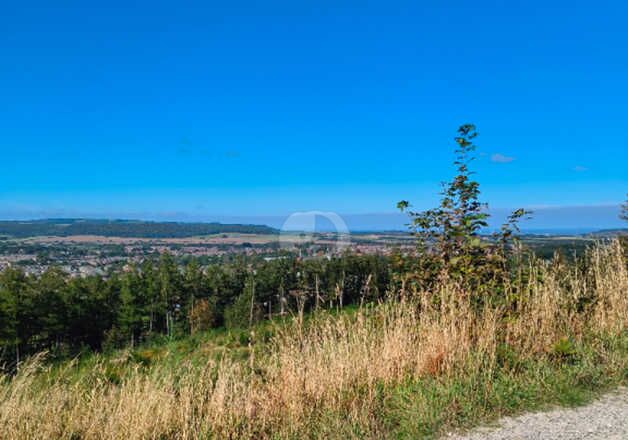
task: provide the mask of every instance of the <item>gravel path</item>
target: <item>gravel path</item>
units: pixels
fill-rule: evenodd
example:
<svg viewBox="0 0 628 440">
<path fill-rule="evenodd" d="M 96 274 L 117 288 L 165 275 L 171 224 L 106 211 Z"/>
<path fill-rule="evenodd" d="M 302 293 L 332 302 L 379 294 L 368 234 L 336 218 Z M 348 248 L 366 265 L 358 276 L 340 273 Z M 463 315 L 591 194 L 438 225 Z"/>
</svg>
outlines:
<svg viewBox="0 0 628 440">
<path fill-rule="evenodd" d="M 465 435 L 450 435 L 444 438 L 459 440 L 526 440 L 531 439 L 574 440 L 578 439 L 597 440 L 628 440 L 628 388 L 621 388 L 585 406 L 574 408 L 564 408 L 556 409 L 546 412 L 524 414 L 517 417 L 507 417 L 498 421 L 497 427 L 487 427 L 476 429 Z"/>
</svg>

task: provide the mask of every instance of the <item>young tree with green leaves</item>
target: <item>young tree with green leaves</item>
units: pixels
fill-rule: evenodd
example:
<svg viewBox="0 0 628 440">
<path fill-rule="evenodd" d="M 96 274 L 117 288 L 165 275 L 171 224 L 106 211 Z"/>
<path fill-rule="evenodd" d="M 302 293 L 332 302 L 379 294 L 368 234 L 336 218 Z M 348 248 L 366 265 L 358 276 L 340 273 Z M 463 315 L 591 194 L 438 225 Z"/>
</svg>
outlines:
<svg viewBox="0 0 628 440">
<path fill-rule="evenodd" d="M 408 201 L 400 201 L 397 206 L 403 212 L 408 212 L 411 218 L 410 227 L 417 239 L 418 258 L 413 273 L 412 281 L 420 288 L 427 288 L 446 278 L 467 284 L 474 288 L 479 288 L 492 280 L 499 280 L 504 276 L 506 253 L 517 229 L 517 221 L 529 212 L 519 208 L 513 212 L 494 241 L 483 239 L 480 232 L 488 226 L 488 205 L 480 201 L 479 183 L 472 178 L 474 174 L 470 169 L 476 147 L 474 140 L 478 134 L 473 124 L 464 124 L 458 128 L 458 134 L 454 139 L 457 145 L 455 164 L 457 173 L 451 181 L 443 184 L 442 196 L 439 207 L 420 212 L 413 211 Z"/>
</svg>

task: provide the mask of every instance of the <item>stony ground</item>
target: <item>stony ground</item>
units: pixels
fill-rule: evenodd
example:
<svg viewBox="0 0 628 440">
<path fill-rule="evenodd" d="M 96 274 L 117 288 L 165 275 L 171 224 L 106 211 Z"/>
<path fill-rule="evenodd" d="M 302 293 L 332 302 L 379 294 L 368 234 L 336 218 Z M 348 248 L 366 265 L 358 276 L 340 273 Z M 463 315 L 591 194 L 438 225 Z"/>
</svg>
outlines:
<svg viewBox="0 0 628 440">
<path fill-rule="evenodd" d="M 526 440 L 530 439 L 574 440 L 578 439 L 595 440 L 628 440 L 628 388 L 621 388 L 583 407 L 554 409 L 546 412 L 524 414 L 517 417 L 509 417 L 499 420 L 496 426 L 479 428 L 465 435 L 449 435 L 444 438 L 459 440 Z"/>
</svg>

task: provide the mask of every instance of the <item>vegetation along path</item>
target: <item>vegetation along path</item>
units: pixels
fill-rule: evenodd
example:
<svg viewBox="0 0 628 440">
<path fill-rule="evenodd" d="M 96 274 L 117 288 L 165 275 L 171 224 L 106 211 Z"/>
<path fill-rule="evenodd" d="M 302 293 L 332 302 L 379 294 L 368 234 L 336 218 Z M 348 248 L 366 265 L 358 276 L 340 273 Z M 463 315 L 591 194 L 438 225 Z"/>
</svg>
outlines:
<svg viewBox="0 0 628 440">
<path fill-rule="evenodd" d="M 599 439 L 610 440 L 617 440 L 628 439 L 628 388 L 620 388 L 619 390 L 608 394 L 602 398 L 586 406 L 574 408 L 560 408 L 548 412 L 530 413 L 515 417 L 507 417 L 500 420 L 498 427 L 477 429 L 467 435 L 461 436 L 448 436 L 457 440 L 502 439 L 543 439 L 570 440 L 580 439 L 595 440 Z"/>
</svg>

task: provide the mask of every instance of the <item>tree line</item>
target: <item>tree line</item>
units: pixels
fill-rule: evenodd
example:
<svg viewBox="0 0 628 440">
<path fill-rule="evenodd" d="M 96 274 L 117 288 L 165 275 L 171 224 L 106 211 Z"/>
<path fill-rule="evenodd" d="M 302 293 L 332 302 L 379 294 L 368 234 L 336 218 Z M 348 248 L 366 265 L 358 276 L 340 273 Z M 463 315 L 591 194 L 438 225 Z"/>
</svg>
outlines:
<svg viewBox="0 0 628 440">
<path fill-rule="evenodd" d="M 74 355 L 82 350 L 99 350 L 137 344 L 149 338 L 159 336 L 177 337 L 216 327 L 246 327 L 262 319 L 320 308 L 338 307 L 374 299 L 384 295 L 391 281 L 390 257 L 352 254 L 329 258 L 303 259 L 293 256 L 280 257 L 271 260 L 238 258 L 233 261 L 203 266 L 193 257 L 184 265 L 180 265 L 166 252 L 156 259 L 149 259 L 138 265 L 130 265 L 104 276 L 71 277 L 58 268 L 51 268 L 40 275 L 28 275 L 18 268 L 8 268 L 0 273 L 0 361 L 10 368 L 29 355 L 45 350 L 56 356 Z"/>
</svg>

